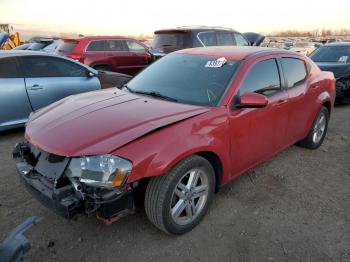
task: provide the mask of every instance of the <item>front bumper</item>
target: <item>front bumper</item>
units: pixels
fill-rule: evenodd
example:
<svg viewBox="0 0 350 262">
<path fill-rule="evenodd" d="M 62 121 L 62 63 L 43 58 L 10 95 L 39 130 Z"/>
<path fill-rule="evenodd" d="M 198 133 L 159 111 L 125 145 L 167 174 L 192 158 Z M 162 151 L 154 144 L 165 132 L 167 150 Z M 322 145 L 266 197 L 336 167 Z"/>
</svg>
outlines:
<svg viewBox="0 0 350 262">
<path fill-rule="evenodd" d="M 117 189 L 113 191 L 109 190 L 99 190 L 98 194 L 94 191 L 93 193 L 86 193 L 82 190 L 77 190 L 75 186 L 64 176 L 64 171 L 68 164 L 70 159 L 57 156 L 52 156 L 33 147 L 30 144 L 24 143 L 17 144 L 13 152 L 13 157 L 16 161 L 16 169 L 23 183 L 29 192 L 45 206 L 60 215 L 66 218 L 72 218 L 81 213 L 89 214 L 96 213 L 97 217 L 109 223 L 124 215 L 132 212 L 134 208 L 133 191 L 131 187 L 127 187 L 121 191 Z M 47 159 L 56 157 L 54 163 L 49 163 Z"/>
</svg>

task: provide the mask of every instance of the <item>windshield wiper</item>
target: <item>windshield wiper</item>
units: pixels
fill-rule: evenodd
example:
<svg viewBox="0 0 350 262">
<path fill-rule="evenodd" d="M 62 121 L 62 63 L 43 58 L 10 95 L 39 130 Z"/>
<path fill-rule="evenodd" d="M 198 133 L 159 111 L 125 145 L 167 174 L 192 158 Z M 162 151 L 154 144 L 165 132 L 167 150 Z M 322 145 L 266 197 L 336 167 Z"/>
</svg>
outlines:
<svg viewBox="0 0 350 262">
<path fill-rule="evenodd" d="M 167 96 L 155 91 L 148 91 L 150 92 L 142 91 L 134 91 L 133 89 L 133 92 L 139 94 L 148 95 L 154 97 L 159 98 L 170 101 L 177 102 L 178 100 L 174 98 L 170 97 Z"/>
<path fill-rule="evenodd" d="M 121 88 L 125 88 L 126 89 L 131 93 L 135 93 L 135 91 L 129 87 L 127 86 L 129 85 L 125 84 L 121 86 Z"/>
</svg>

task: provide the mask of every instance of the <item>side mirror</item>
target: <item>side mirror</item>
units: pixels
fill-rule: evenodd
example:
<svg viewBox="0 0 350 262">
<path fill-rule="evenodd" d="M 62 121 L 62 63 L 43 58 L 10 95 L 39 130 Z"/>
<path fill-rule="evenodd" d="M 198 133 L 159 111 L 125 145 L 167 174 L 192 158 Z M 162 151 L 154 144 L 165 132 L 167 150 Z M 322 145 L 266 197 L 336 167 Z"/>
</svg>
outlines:
<svg viewBox="0 0 350 262">
<path fill-rule="evenodd" d="M 238 108 L 261 108 L 267 106 L 268 102 L 268 100 L 266 96 L 256 93 L 251 92 L 247 92 L 242 95 L 239 100 L 240 100 L 238 104 L 235 106 Z"/>
</svg>

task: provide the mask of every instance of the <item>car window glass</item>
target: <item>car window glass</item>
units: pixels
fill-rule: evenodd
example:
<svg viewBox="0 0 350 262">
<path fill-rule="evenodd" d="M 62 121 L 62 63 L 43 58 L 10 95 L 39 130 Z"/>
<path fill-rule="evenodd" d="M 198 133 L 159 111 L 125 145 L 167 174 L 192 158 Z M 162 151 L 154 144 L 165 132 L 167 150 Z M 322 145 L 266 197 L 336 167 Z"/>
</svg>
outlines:
<svg viewBox="0 0 350 262">
<path fill-rule="evenodd" d="M 316 62 L 339 62 L 339 60 L 343 57 L 347 57 L 346 62 L 350 64 L 350 45 L 346 45 L 342 46 L 335 45 L 333 46 L 324 46 L 320 47 L 313 52 L 310 56 L 311 59 Z"/>
<path fill-rule="evenodd" d="M 231 32 L 218 32 L 216 33 L 217 39 L 217 44 L 220 46 L 224 46 L 235 45 L 235 41 L 234 40 Z"/>
<path fill-rule="evenodd" d="M 151 46 L 153 50 L 169 53 L 167 52 L 172 52 L 176 50 L 179 50 L 187 47 L 191 47 L 186 44 L 187 33 L 179 32 L 171 32 L 169 33 L 156 33 L 153 38 Z"/>
<path fill-rule="evenodd" d="M 204 45 L 205 46 L 217 46 L 216 33 L 214 32 L 199 32 L 197 36 Z"/>
<path fill-rule="evenodd" d="M 2 58 L 4 59 L 0 59 L 0 78 L 13 78 L 20 77 L 20 74 L 18 70 L 15 58 Z"/>
<path fill-rule="evenodd" d="M 40 56 L 27 56 L 22 58 L 23 60 L 25 71 L 26 73 L 26 77 L 84 77 L 88 75 L 86 69 L 72 62 L 64 60 L 59 58 Z"/>
<path fill-rule="evenodd" d="M 230 85 L 233 76 L 240 62 L 238 61 L 227 61 L 223 66 L 209 66 L 217 61 L 216 58 L 205 56 L 172 53 L 156 61 L 152 66 L 148 67 L 134 78 L 128 82 L 128 86 L 132 91 L 147 92 L 155 92 L 175 99 L 182 103 L 210 106 L 214 106 L 218 104 L 227 89 Z"/>
<path fill-rule="evenodd" d="M 240 46 L 248 46 L 249 44 L 245 38 L 240 34 L 236 33 L 234 33 L 235 40 L 237 45 Z"/>
<path fill-rule="evenodd" d="M 69 53 L 73 51 L 73 49 L 77 46 L 78 42 L 76 41 L 67 41 L 69 40 L 61 42 L 61 44 L 59 44 L 56 50 L 56 53 L 63 54 Z"/>
<path fill-rule="evenodd" d="M 125 49 L 124 44 L 122 40 L 107 40 L 106 43 L 106 51 L 126 51 L 126 47 Z"/>
<path fill-rule="evenodd" d="M 293 58 L 282 58 L 281 60 L 283 69 L 285 73 L 287 81 L 287 84 L 288 88 L 294 87 L 295 86 L 303 82 L 306 78 L 307 74 L 305 65 L 304 61 L 299 59 Z"/>
<path fill-rule="evenodd" d="M 129 41 L 131 40 L 127 41 L 126 42 L 129 49 L 129 51 L 141 51 L 141 52 L 145 51 L 145 48 L 141 45 L 134 41 Z"/>
<path fill-rule="evenodd" d="M 103 40 L 99 40 L 101 41 L 91 41 L 88 46 L 86 51 L 105 51 L 105 41 Z"/>
<path fill-rule="evenodd" d="M 277 64 L 275 59 L 270 59 L 258 63 L 251 69 L 244 81 L 240 89 L 240 95 L 241 95 L 247 92 L 254 92 L 269 96 L 270 96 L 281 90 L 279 71 L 278 70 Z"/>
</svg>

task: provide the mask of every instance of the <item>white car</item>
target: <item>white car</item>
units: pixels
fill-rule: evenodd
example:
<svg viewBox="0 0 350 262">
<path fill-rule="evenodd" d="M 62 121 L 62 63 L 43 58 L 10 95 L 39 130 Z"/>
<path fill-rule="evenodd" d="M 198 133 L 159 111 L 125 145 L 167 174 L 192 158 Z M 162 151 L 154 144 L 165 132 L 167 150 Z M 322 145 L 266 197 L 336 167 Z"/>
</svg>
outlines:
<svg viewBox="0 0 350 262">
<path fill-rule="evenodd" d="M 296 42 L 290 50 L 293 51 L 303 54 L 307 56 L 308 55 L 316 49 L 314 43 L 310 42 Z"/>
</svg>

